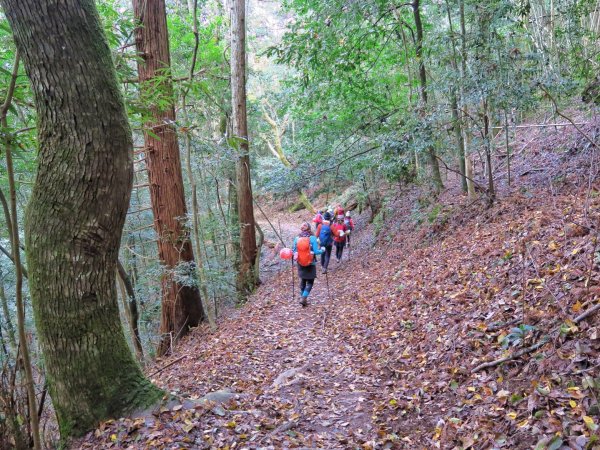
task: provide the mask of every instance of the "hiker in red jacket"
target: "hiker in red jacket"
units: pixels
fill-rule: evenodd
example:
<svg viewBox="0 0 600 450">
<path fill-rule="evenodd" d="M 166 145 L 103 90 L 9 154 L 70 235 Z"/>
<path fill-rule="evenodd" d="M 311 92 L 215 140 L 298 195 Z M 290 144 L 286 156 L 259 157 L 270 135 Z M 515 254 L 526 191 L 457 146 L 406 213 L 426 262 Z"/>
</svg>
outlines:
<svg viewBox="0 0 600 450">
<path fill-rule="evenodd" d="M 336 217 L 340 215 L 344 216 L 345 211 L 341 204 L 338 203 L 335 208 L 334 211 L 334 217 Z"/>
<path fill-rule="evenodd" d="M 346 242 L 346 233 L 349 231 L 344 223 L 344 215 L 338 215 L 335 224 L 331 225 L 331 229 L 333 234 L 334 244 L 336 248 L 336 260 L 338 263 L 341 261 L 344 247 Z"/>
</svg>

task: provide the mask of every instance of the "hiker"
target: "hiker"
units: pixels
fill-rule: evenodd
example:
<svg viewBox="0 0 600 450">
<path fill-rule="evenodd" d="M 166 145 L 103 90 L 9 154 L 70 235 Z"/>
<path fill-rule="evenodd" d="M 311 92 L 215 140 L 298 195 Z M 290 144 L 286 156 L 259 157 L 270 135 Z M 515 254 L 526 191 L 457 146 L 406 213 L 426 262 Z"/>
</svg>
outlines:
<svg viewBox="0 0 600 450">
<path fill-rule="evenodd" d="M 329 212 L 325 212 L 322 223 L 318 225 L 314 236 L 318 238 L 321 247 L 326 250 L 321 254 L 321 259 L 322 273 L 325 274 L 327 273 L 331 255 L 333 243 L 333 239 L 331 227 L 331 216 Z"/>
<path fill-rule="evenodd" d="M 344 215 L 338 215 L 335 224 L 331 225 L 331 229 L 333 233 L 334 244 L 336 248 L 336 260 L 338 263 L 341 261 L 344 248 L 348 231 L 344 222 Z"/>
<path fill-rule="evenodd" d="M 345 215 L 344 223 L 348 231 L 350 231 L 350 232 L 354 230 L 354 223 L 351 217 L 351 215 L 350 211 L 347 211 Z M 348 238 L 346 239 L 348 247 L 350 247 L 350 233 L 348 233 L 346 237 Z"/>
<path fill-rule="evenodd" d="M 308 304 L 307 300 L 313 286 L 316 276 L 316 256 L 322 254 L 325 249 L 319 248 L 316 237 L 312 235 L 310 223 L 304 222 L 301 226 L 301 231 L 298 236 L 294 239 L 293 248 L 294 256 L 298 265 L 298 275 L 300 279 L 300 304 L 305 308 Z"/>
<path fill-rule="evenodd" d="M 344 216 L 345 212 L 344 208 L 342 207 L 340 203 L 338 203 L 334 210 L 334 217 L 338 217 L 340 215 Z"/>
<path fill-rule="evenodd" d="M 323 215 L 321 211 L 322 210 L 318 210 L 315 216 L 312 221 L 317 224 L 321 224 L 323 220 Z"/>
</svg>

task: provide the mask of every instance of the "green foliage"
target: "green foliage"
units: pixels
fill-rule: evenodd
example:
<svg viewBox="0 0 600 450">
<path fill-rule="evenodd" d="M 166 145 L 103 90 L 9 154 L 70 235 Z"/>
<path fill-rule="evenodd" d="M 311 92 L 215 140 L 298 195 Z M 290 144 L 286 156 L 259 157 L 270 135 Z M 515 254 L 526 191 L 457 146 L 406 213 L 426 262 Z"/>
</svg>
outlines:
<svg viewBox="0 0 600 450">
<path fill-rule="evenodd" d="M 525 324 L 520 324 L 519 326 L 511 329 L 509 334 L 504 337 L 501 342 L 502 348 L 506 349 L 510 346 L 514 347 L 518 345 L 523 344 L 528 335 L 532 334 L 536 329 L 536 327 L 531 325 Z"/>
</svg>

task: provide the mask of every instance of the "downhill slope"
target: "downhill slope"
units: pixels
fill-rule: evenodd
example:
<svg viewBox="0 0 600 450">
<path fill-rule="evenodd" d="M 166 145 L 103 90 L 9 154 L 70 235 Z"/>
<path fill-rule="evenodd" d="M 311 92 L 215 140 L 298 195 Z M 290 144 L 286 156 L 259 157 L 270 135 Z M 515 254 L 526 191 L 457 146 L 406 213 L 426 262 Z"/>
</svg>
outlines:
<svg viewBox="0 0 600 450">
<path fill-rule="evenodd" d="M 514 186 L 506 186 L 505 164 L 499 163 L 499 202 L 487 209 L 482 200 L 471 201 L 461 196 L 452 179 L 442 197 L 432 202 L 417 187 L 389 193 L 386 220 L 374 227 L 360 217 L 352 254 L 338 265 L 333 260 L 328 280 L 320 273 L 308 308 L 301 308 L 292 292 L 289 266 L 271 275 L 248 304 L 223 318 L 216 333 L 202 327 L 191 334 L 168 360 L 161 361 L 147 371 L 158 385 L 183 399 L 137 419 L 123 419 L 105 423 L 76 445 L 80 448 L 323 448 L 327 449 L 426 448 L 576 448 L 592 448 L 597 440 L 600 421 L 600 314 L 577 319 L 596 305 L 600 296 L 600 245 L 597 241 L 600 218 L 599 151 L 570 130 L 530 131 L 522 134 L 512 166 Z M 519 353 L 524 356 L 472 373 L 479 364 Z M 596 136 L 600 128 L 588 126 L 587 133 Z M 209 392 L 213 401 L 197 402 Z M 284 229 L 294 229 L 288 216 Z"/>
</svg>

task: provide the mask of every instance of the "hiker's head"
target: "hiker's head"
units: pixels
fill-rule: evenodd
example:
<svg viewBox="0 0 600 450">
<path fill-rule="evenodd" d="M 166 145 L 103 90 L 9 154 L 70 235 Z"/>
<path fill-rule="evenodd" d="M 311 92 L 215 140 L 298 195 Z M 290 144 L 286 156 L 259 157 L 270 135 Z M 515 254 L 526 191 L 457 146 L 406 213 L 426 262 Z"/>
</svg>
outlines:
<svg viewBox="0 0 600 450">
<path fill-rule="evenodd" d="M 301 231 L 305 232 L 306 231 L 310 231 L 311 229 L 311 225 L 307 222 L 303 222 L 300 228 Z"/>
<path fill-rule="evenodd" d="M 351 216 L 351 215 L 350 211 L 347 211 L 346 213 L 346 217 L 350 218 Z"/>
<path fill-rule="evenodd" d="M 324 220 L 327 221 L 331 221 L 332 217 L 332 216 L 330 212 L 326 212 L 323 217 Z"/>
<path fill-rule="evenodd" d="M 337 219 L 338 223 L 342 223 L 344 219 L 344 216 L 341 214 L 337 216 Z"/>
</svg>

